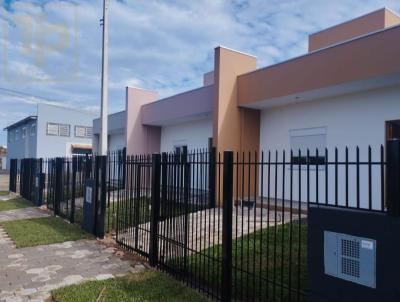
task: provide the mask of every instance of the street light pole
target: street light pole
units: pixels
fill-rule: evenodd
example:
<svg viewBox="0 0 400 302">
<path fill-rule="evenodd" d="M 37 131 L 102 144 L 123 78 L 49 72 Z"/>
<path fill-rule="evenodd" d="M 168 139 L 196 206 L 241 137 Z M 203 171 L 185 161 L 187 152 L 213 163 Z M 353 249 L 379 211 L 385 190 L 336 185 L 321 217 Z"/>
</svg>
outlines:
<svg viewBox="0 0 400 302">
<path fill-rule="evenodd" d="M 101 95 L 101 118 L 100 141 L 100 146 L 99 155 L 107 155 L 108 139 L 108 20 L 109 0 L 103 0 L 103 17 L 102 21 L 103 29 L 102 54 L 102 72 Z"/>
</svg>

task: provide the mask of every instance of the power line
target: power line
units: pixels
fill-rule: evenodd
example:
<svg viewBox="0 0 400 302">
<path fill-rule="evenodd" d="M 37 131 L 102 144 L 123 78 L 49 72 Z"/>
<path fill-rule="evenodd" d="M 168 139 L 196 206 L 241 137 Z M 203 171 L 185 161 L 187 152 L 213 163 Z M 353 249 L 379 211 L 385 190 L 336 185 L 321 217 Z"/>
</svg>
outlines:
<svg viewBox="0 0 400 302">
<path fill-rule="evenodd" d="M 28 97 L 35 97 L 33 98 L 41 99 L 45 101 L 61 103 L 65 103 L 67 101 L 59 100 L 52 100 L 38 95 L 30 94 L 17 90 L 1 87 L 0 88 L 0 93 L 2 92 L 8 94 L 21 96 Z"/>
</svg>

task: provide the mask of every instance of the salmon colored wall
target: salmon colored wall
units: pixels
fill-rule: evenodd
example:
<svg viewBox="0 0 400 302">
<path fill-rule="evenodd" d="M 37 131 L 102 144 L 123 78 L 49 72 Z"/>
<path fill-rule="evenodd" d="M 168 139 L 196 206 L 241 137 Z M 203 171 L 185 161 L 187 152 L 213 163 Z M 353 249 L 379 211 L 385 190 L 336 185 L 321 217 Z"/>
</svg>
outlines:
<svg viewBox="0 0 400 302">
<path fill-rule="evenodd" d="M 150 153 L 160 152 L 160 147 L 161 131 L 160 127 L 142 125 L 141 114 L 141 109 L 142 105 L 155 101 L 158 95 L 156 92 L 130 87 L 126 87 L 126 118 L 127 122 L 126 133 L 127 144 L 127 155 L 152 154 Z"/>
<path fill-rule="evenodd" d="M 213 133 L 213 144 L 221 155 L 225 150 L 229 150 L 240 153 L 251 151 L 258 151 L 259 147 L 260 117 L 259 112 L 255 110 L 238 107 L 237 76 L 256 69 L 256 58 L 248 55 L 224 48 L 219 47 L 215 49 L 215 66 L 214 77 L 215 93 Z M 238 189 L 234 185 L 234 196 L 240 199 L 249 195 L 254 196 L 257 191 L 257 185 L 252 178 L 252 182 L 247 177 L 248 173 L 247 169 L 243 179 L 241 169 L 238 174 L 233 177 L 239 177 L 239 183 L 244 184 L 244 190 L 241 185 Z M 216 199 L 220 206 L 222 203 L 222 191 L 217 194 Z M 217 175 L 217 179 L 217 183 L 223 183 L 223 179 L 218 179 L 221 175 Z M 255 175 L 253 166 L 250 170 L 251 175 Z"/>
<path fill-rule="evenodd" d="M 243 75 L 239 77 L 239 105 L 253 104 L 257 102 L 322 88 L 371 78 L 377 76 L 388 75 L 400 72 L 400 62 L 399 58 L 400 48 L 400 25 L 392 28 L 345 43 L 274 65 Z"/>
<path fill-rule="evenodd" d="M 382 9 L 371 13 L 349 21 L 329 28 L 316 33 L 309 36 L 309 52 L 319 49 L 335 44 L 378 30 L 385 28 L 385 15 L 386 17 L 385 9 Z"/>
<path fill-rule="evenodd" d="M 400 24 L 400 16 L 399 16 L 395 14 L 389 10 L 385 10 L 385 27 L 389 27 L 394 26 Z"/>
<path fill-rule="evenodd" d="M 238 106 L 237 79 L 238 75 L 255 70 L 256 68 L 256 59 L 255 57 L 240 53 L 226 48 L 219 47 L 215 49 L 215 70 L 214 74 L 215 88 L 214 114 L 213 143 L 219 153 L 225 150 L 242 151 L 242 129 L 243 117 L 248 113 L 242 113 Z M 250 136 L 247 140 L 251 141 Z"/>
</svg>

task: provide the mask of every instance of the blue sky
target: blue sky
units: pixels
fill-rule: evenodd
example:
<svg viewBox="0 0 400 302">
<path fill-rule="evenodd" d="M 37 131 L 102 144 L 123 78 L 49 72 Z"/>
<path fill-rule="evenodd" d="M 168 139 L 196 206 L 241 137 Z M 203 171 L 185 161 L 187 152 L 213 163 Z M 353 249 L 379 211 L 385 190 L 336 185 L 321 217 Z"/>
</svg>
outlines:
<svg viewBox="0 0 400 302">
<path fill-rule="evenodd" d="M 162 97 L 202 85 L 202 74 L 213 69 L 213 50 L 216 46 L 221 45 L 256 55 L 260 68 L 307 52 L 307 42 L 308 34 L 386 6 L 400 13 L 400 0 L 381 1 L 377 0 L 210 0 L 189 1 L 185 0 L 163 1 L 155 0 L 110 0 L 110 46 L 109 99 L 111 113 L 124 108 L 125 86 L 130 85 L 158 91 Z M 101 58 L 101 28 L 99 23 L 102 13 L 102 1 L 62 1 L 58 0 L 30 1 L 0 0 L 0 129 L 36 111 L 36 105 L 41 102 L 59 104 L 98 112 L 100 100 Z M 0 130 L 0 145 L 6 145 L 6 133 Z"/>
</svg>

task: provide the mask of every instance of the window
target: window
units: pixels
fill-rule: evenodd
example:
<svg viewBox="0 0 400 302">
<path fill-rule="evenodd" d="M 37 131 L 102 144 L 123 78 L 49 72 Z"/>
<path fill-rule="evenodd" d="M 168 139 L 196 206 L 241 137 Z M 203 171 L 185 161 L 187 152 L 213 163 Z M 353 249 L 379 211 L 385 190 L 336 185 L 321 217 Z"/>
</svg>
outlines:
<svg viewBox="0 0 400 302">
<path fill-rule="evenodd" d="M 8 134 L 8 141 L 9 143 L 13 141 L 13 137 L 14 133 L 13 131 L 9 131 Z"/>
<path fill-rule="evenodd" d="M 92 127 L 82 126 L 75 126 L 75 137 L 86 138 L 92 138 L 93 133 L 93 129 Z"/>
<path fill-rule="evenodd" d="M 23 127 L 22 130 L 22 139 L 25 139 L 26 138 L 26 134 L 27 130 L 26 127 Z"/>
<path fill-rule="evenodd" d="M 290 135 L 290 145 L 293 152 L 292 160 L 293 164 L 307 164 L 307 150 L 309 150 L 309 164 L 314 165 L 320 165 L 325 163 L 326 134 L 326 127 L 320 127 L 318 128 L 298 129 L 289 131 Z M 318 151 L 318 157 L 317 154 L 317 149 Z"/>
<path fill-rule="evenodd" d="M 36 123 L 34 123 L 33 125 L 32 123 L 30 130 L 30 134 L 31 136 L 35 136 L 36 134 Z"/>
<path fill-rule="evenodd" d="M 47 127 L 46 132 L 47 135 L 58 136 L 59 132 L 59 125 L 54 123 L 47 123 Z"/>
<path fill-rule="evenodd" d="M 64 124 L 59 124 L 59 136 L 69 137 L 70 135 L 70 125 Z"/>
<path fill-rule="evenodd" d="M 19 131 L 17 128 L 15 131 L 15 141 L 18 141 L 19 137 Z"/>
<path fill-rule="evenodd" d="M 47 127 L 46 131 L 47 135 L 56 136 L 60 136 L 69 137 L 70 135 L 70 125 L 66 124 L 48 123 L 47 122 Z"/>
</svg>

